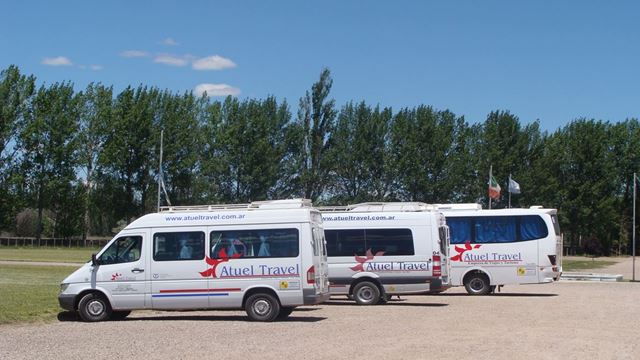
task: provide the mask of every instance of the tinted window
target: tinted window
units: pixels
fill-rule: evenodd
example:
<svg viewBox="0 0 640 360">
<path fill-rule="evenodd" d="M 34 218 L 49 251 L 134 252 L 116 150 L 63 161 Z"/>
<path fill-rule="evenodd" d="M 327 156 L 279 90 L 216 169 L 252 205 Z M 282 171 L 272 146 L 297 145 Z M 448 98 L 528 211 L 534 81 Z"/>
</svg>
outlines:
<svg viewBox="0 0 640 360">
<path fill-rule="evenodd" d="M 477 217 L 475 220 L 475 243 L 497 243 L 514 242 L 517 240 L 516 233 L 516 217 L 512 216 L 494 216 L 490 217 Z"/>
<path fill-rule="evenodd" d="M 363 229 L 357 230 L 325 230 L 325 236 L 327 243 L 327 256 L 350 256 L 361 255 L 365 253 L 365 233 Z"/>
<path fill-rule="evenodd" d="M 474 217 L 447 217 L 447 223 L 450 228 L 452 244 L 460 244 L 469 241 L 473 243 L 504 243 L 540 239 L 548 236 L 548 230 L 545 222 L 540 216 L 534 215 L 525 215 L 523 216 L 496 216 Z"/>
<path fill-rule="evenodd" d="M 446 220 L 448 226 L 450 230 L 450 242 L 453 244 L 461 244 L 467 241 L 474 242 L 474 238 L 472 235 L 472 229 L 473 219 L 466 217 L 448 217 Z"/>
<path fill-rule="evenodd" d="M 211 232 L 211 258 L 218 258 L 229 257 L 252 258 L 289 257 L 297 257 L 299 253 L 299 235 L 297 229 L 262 229 L 260 230 L 247 230 L 215 231 Z"/>
<path fill-rule="evenodd" d="M 363 256 L 367 250 L 371 250 L 373 254 L 382 251 L 384 256 L 405 255 L 414 255 L 414 247 L 412 234 L 410 229 L 359 229 L 357 230 L 326 230 L 325 235 L 327 242 L 327 248 L 328 256 Z"/>
<path fill-rule="evenodd" d="M 548 230 L 546 225 L 543 219 L 539 216 L 520 216 L 520 231 L 522 240 L 531 240 L 543 238 L 548 236 Z"/>
<path fill-rule="evenodd" d="M 405 255 L 414 255 L 413 237 L 410 229 L 367 229 L 365 232 L 365 249 L 371 249 L 372 253 L 375 254 L 380 251 L 384 251 L 384 256 Z"/>
<path fill-rule="evenodd" d="M 138 236 L 129 236 L 125 237 L 121 237 L 114 241 L 101 255 L 99 259 L 99 263 L 104 265 L 111 264 L 124 263 L 136 261 L 140 259 L 142 244 L 142 237 Z"/>
<path fill-rule="evenodd" d="M 153 257 L 155 261 L 169 261 L 192 260 L 204 260 L 205 238 L 204 232 L 168 232 L 166 233 L 154 233 L 153 246 L 154 250 Z"/>
</svg>

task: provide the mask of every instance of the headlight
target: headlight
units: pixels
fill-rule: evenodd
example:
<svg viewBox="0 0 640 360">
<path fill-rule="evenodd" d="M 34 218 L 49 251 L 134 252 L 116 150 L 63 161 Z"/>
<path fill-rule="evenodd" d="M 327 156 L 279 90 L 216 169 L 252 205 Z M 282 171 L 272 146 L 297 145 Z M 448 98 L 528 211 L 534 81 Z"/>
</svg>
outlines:
<svg viewBox="0 0 640 360">
<path fill-rule="evenodd" d="M 63 293 L 68 288 L 69 284 L 70 283 L 61 283 L 60 286 L 60 292 Z"/>
</svg>

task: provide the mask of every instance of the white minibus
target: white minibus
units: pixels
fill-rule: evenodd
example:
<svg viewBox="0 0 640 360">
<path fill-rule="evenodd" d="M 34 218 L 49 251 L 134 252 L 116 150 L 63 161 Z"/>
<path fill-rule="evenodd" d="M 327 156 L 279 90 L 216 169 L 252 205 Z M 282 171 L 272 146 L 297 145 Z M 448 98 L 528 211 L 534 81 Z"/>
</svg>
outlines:
<svg viewBox="0 0 640 360">
<path fill-rule="evenodd" d="M 449 263 L 447 255 L 449 244 L 449 232 L 443 215 L 425 203 L 364 203 L 341 207 L 320 207 L 323 218 L 329 263 L 329 274 L 331 295 L 346 295 L 362 305 L 385 303 L 391 295 L 425 294 L 431 291 L 441 291 L 449 287 Z"/>
<path fill-rule="evenodd" d="M 257 202 L 239 205 L 178 206 L 161 208 L 160 212 L 143 216 L 130 224 L 113 238 L 93 259 L 62 281 L 59 297 L 60 306 L 64 309 L 77 312 L 84 321 L 96 321 L 125 318 L 133 309 L 245 309 L 250 319 L 257 321 L 271 321 L 288 316 L 296 306 L 321 303 L 329 298 L 328 268 L 321 214 L 307 200 L 294 199 Z"/>
<path fill-rule="evenodd" d="M 507 209 L 483 210 L 479 204 L 440 204 L 435 206 L 444 214 L 451 233 L 451 286 L 464 285 L 468 293 L 474 295 L 482 295 L 495 291 L 496 287 L 509 284 L 524 284 L 549 283 L 559 279 L 562 271 L 562 250 L 563 242 L 559 227 L 556 209 L 547 209 L 537 206 L 526 209 Z"/>
</svg>

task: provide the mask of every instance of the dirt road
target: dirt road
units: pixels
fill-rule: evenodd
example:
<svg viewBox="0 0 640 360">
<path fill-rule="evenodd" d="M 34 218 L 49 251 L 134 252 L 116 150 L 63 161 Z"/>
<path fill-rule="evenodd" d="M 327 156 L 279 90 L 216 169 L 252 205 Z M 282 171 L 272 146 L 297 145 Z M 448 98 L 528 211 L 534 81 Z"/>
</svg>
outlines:
<svg viewBox="0 0 640 360">
<path fill-rule="evenodd" d="M 384 306 L 361 307 L 340 299 L 321 306 L 298 308 L 287 321 L 272 323 L 254 323 L 246 321 L 244 311 L 161 312 L 136 311 L 125 321 L 87 324 L 75 321 L 62 321 L 49 324 L 11 325 L 0 326 L 0 359 L 58 358 L 63 359 L 109 358 L 126 358 L 165 359 L 169 358 L 264 359 L 300 358 L 305 359 L 483 359 L 635 359 L 640 358 L 640 346 L 635 339 L 640 330 L 640 283 L 578 283 L 562 282 L 548 285 L 506 286 L 499 295 L 482 297 L 463 296 L 463 289 L 456 289 L 439 296 L 407 297 Z"/>
</svg>

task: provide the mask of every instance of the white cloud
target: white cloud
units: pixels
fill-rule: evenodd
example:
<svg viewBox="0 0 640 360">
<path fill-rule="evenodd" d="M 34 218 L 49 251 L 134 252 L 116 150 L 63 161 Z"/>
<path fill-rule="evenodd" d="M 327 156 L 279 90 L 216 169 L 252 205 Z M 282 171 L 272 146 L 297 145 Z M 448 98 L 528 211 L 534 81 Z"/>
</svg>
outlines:
<svg viewBox="0 0 640 360">
<path fill-rule="evenodd" d="M 179 66 L 179 67 L 187 65 L 188 61 L 188 57 L 184 56 L 181 57 L 167 54 L 163 54 L 156 56 L 153 61 L 157 63 L 159 63 L 172 66 Z"/>
<path fill-rule="evenodd" d="M 131 58 L 138 57 L 148 57 L 149 55 L 149 53 L 144 51 L 138 50 L 124 50 L 126 51 L 122 51 L 120 54 L 121 57 Z"/>
<path fill-rule="evenodd" d="M 241 93 L 240 89 L 231 86 L 226 84 L 217 84 L 203 83 L 196 86 L 193 91 L 198 96 L 202 96 L 206 91 L 207 97 L 226 96 L 230 95 L 233 96 L 237 96 Z"/>
<path fill-rule="evenodd" d="M 180 44 L 174 40 L 175 39 L 169 37 L 169 38 L 164 39 L 162 42 L 162 44 L 170 46 L 176 46 Z"/>
<path fill-rule="evenodd" d="M 60 56 L 56 57 L 52 57 L 44 58 L 41 63 L 44 65 L 53 66 L 69 66 L 73 65 L 69 58 L 63 56 Z"/>
<path fill-rule="evenodd" d="M 90 69 L 96 71 L 102 70 L 103 68 L 103 66 L 101 65 L 93 64 L 89 66 Z"/>
<path fill-rule="evenodd" d="M 232 60 L 222 57 L 218 55 L 214 55 L 195 60 L 192 65 L 192 68 L 196 70 L 220 70 L 228 68 L 234 68 L 237 66 Z"/>
</svg>

